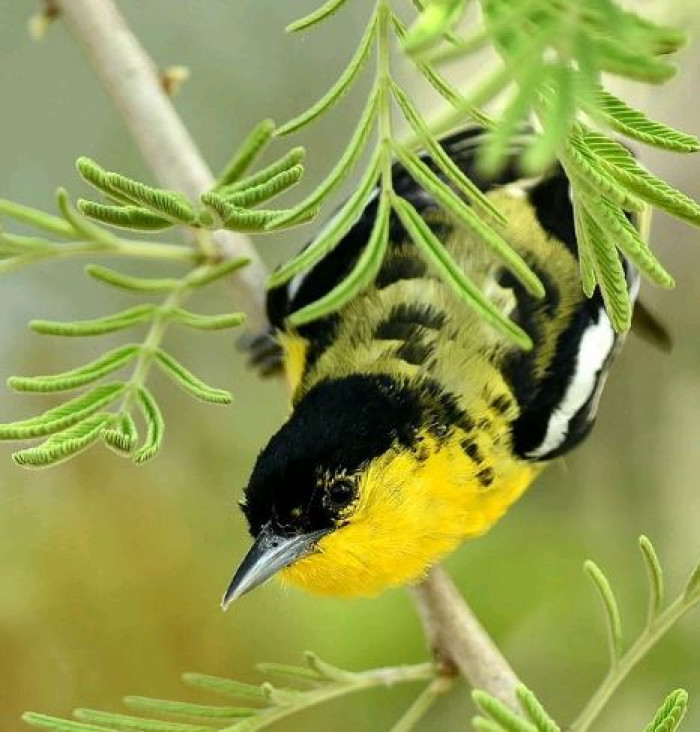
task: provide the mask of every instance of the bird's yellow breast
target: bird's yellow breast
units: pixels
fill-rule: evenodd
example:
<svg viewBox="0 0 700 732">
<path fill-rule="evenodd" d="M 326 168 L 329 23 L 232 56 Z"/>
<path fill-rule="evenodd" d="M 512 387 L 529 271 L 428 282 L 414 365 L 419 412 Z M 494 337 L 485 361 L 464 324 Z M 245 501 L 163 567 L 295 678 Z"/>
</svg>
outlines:
<svg viewBox="0 0 700 732">
<path fill-rule="evenodd" d="M 293 564 L 281 573 L 284 580 L 315 593 L 334 596 L 375 595 L 387 587 L 419 581 L 427 570 L 466 539 L 482 534 L 490 528 L 521 495 L 539 471 L 537 466 L 513 460 L 494 465 L 484 460 L 477 463 L 466 454 L 461 444 L 466 436 L 456 430 L 447 441 L 441 442 L 426 432 L 418 436 L 419 449 L 391 451 L 373 461 L 362 474 L 358 504 L 350 509 L 347 523 L 320 540 L 317 552 Z M 486 470 L 494 472 L 493 482 L 486 486 L 476 475 Z"/>
</svg>

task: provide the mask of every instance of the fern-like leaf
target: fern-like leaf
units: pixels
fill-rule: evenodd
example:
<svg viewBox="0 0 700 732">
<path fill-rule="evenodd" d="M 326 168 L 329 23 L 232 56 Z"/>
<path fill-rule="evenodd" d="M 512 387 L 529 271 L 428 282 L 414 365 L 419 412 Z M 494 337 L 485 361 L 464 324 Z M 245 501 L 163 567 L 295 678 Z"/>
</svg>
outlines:
<svg viewBox="0 0 700 732">
<path fill-rule="evenodd" d="M 72 390 L 90 384 L 123 367 L 132 361 L 138 353 L 139 346 L 135 344 L 130 344 L 109 351 L 90 363 L 65 372 L 50 375 L 31 377 L 13 376 L 8 379 L 8 384 L 12 389 L 22 392 L 36 392 L 45 393 Z"/>
<path fill-rule="evenodd" d="M 278 129 L 276 135 L 282 136 L 298 130 L 319 117 L 337 103 L 353 84 L 366 64 L 376 38 L 377 28 L 377 18 L 375 12 L 367 26 L 355 53 L 340 76 L 330 89 L 312 106 L 296 117 L 290 120 Z"/>
<path fill-rule="evenodd" d="M 126 329 L 151 319 L 157 308 L 154 304 L 143 304 L 125 310 L 118 313 L 88 320 L 64 322 L 41 320 L 34 320 L 30 322 L 30 327 L 36 332 L 44 334 L 69 337 L 96 336 Z"/>
<path fill-rule="evenodd" d="M 299 326 L 331 313 L 338 311 L 372 282 L 379 271 L 387 249 L 389 233 L 389 207 L 384 197 L 380 203 L 370 236 L 361 254 L 352 270 L 343 280 L 324 296 L 292 314 L 289 318 L 290 325 Z"/>
</svg>

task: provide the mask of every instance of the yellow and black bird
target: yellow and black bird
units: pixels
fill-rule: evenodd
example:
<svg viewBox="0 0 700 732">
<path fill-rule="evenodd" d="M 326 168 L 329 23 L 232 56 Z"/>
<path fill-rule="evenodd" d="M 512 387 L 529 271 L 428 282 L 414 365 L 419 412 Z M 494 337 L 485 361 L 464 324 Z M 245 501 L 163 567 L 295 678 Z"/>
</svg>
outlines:
<svg viewBox="0 0 700 732">
<path fill-rule="evenodd" d="M 323 296 L 350 272 L 368 238 L 377 212 L 377 194 L 339 245 L 309 271 L 269 293 L 268 310 L 274 340 L 258 339 L 253 354 L 263 372 L 283 368 L 293 392 L 291 416 L 259 455 L 241 504 L 255 541 L 224 595 L 224 606 L 278 572 L 284 580 L 316 593 L 341 596 L 373 595 L 391 586 L 418 581 L 427 570 L 466 539 L 485 533 L 525 491 L 548 462 L 577 446 L 592 428 L 605 378 L 624 338 L 613 330 L 598 290 L 589 300 L 582 293 L 569 182 L 559 165 L 540 178 L 519 180 L 517 154 L 496 180 L 480 179 L 474 162 L 482 132 L 474 127 L 441 141 L 446 151 L 507 218 L 504 237 L 541 279 L 547 295 L 536 300 L 476 239 L 458 227 L 397 163 L 393 170 L 394 192 L 410 201 L 467 273 L 513 321 L 528 333 L 534 345 L 530 351 L 520 349 L 476 314 L 427 264 L 396 217 L 391 220 L 389 250 L 374 283 L 341 310 L 295 330 L 285 322 L 288 315 Z M 630 297 L 635 300 L 639 284 L 637 272 L 625 262 Z"/>
</svg>

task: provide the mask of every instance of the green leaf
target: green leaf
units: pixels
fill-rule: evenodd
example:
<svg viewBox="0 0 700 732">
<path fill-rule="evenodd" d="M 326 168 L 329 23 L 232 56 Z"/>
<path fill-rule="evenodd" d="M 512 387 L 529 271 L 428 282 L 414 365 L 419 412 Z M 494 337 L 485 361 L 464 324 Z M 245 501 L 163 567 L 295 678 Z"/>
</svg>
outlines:
<svg viewBox="0 0 700 732">
<path fill-rule="evenodd" d="M 45 213 L 39 210 L 10 201 L 4 199 L 0 199 L 0 215 L 4 215 L 31 226 L 34 228 L 67 238 L 75 237 L 76 231 L 69 223 L 62 219 Z"/>
<path fill-rule="evenodd" d="M 591 188 L 601 193 L 625 210 L 641 212 L 645 207 L 644 202 L 619 182 L 608 167 L 601 163 L 592 152 L 585 141 L 578 135 L 572 135 L 560 151 L 561 159 L 567 170 L 568 177 L 574 181 L 574 187 L 577 177 L 588 183 Z"/>
<path fill-rule="evenodd" d="M 76 168 L 83 179 L 98 190 L 110 198 L 124 204 L 131 204 L 132 200 L 127 196 L 118 190 L 112 187 L 109 181 L 109 172 L 89 158 L 82 156 L 76 162 Z"/>
<path fill-rule="evenodd" d="M 173 221 L 153 213 L 149 210 L 141 207 L 130 205 L 106 205 L 79 198 L 76 204 L 79 211 L 84 215 L 105 224 L 120 228 L 138 231 L 157 231 L 167 229 L 175 225 Z"/>
<path fill-rule="evenodd" d="M 536 727 L 538 732 L 560 732 L 560 728 L 552 718 L 548 714 L 541 703 L 533 692 L 521 683 L 516 690 L 517 697 L 523 710 L 530 720 Z"/>
<path fill-rule="evenodd" d="M 283 222 L 280 226 L 276 223 L 284 218 L 288 211 L 276 210 L 252 210 L 232 205 L 220 195 L 214 192 L 203 193 L 201 199 L 204 204 L 209 207 L 218 215 L 222 222 L 223 228 L 241 232 L 264 232 L 272 229 L 298 225 L 314 217 L 319 209 L 311 209 L 289 222 Z"/>
<path fill-rule="evenodd" d="M 549 78 L 546 67 L 541 64 L 541 55 L 544 45 L 537 45 L 533 50 L 533 59 L 520 71 L 516 77 L 518 88 L 502 112 L 496 126 L 487 137 L 479 156 L 479 168 L 490 176 L 496 175 L 506 163 L 510 144 L 518 129 L 526 118 L 536 98 L 541 87 Z"/>
<path fill-rule="evenodd" d="M 168 714 L 182 717 L 193 718 L 230 719 L 254 716 L 258 710 L 249 708 L 241 708 L 225 706 L 217 706 L 198 704 L 176 701 L 156 699 L 136 696 L 129 696 L 124 699 L 124 703 L 130 708 L 141 711 Z"/>
<path fill-rule="evenodd" d="M 425 149 L 431 156 L 435 164 L 450 182 L 475 205 L 500 223 L 505 223 L 504 217 L 481 191 L 464 173 L 446 152 L 438 140 L 436 140 L 423 120 L 419 111 L 400 87 L 392 81 L 392 91 L 405 117 Z"/>
<path fill-rule="evenodd" d="M 583 190 L 581 200 L 605 236 L 607 240 L 615 243 L 640 270 L 655 283 L 662 287 L 671 288 L 675 285 L 674 280 L 652 253 L 638 231 L 630 222 L 619 207 L 615 205 L 592 190 Z"/>
<path fill-rule="evenodd" d="M 229 404 L 232 400 L 232 395 L 228 391 L 211 387 L 199 379 L 171 356 L 161 349 L 156 349 L 155 354 L 156 361 L 166 374 L 172 377 L 183 389 L 201 400 L 219 404 Z"/>
<path fill-rule="evenodd" d="M 229 259 L 219 264 L 213 265 L 206 265 L 197 269 L 186 278 L 187 285 L 190 287 L 203 287 L 217 280 L 225 277 L 233 273 L 239 269 L 249 264 L 250 260 L 245 258 L 239 258 L 237 259 Z"/>
<path fill-rule="evenodd" d="M 504 732 L 504 727 L 492 720 L 477 716 L 472 719 L 472 728 L 477 732 Z"/>
<path fill-rule="evenodd" d="M 258 124 L 249 134 L 238 148 L 216 181 L 215 188 L 227 185 L 239 180 L 268 142 L 275 130 L 275 122 L 270 119 L 265 119 Z"/>
<path fill-rule="evenodd" d="M 330 89 L 312 106 L 296 117 L 290 120 L 276 131 L 276 136 L 283 136 L 295 131 L 308 124 L 330 109 L 333 105 L 339 101 L 352 85 L 364 67 L 368 59 L 376 37 L 377 29 L 377 16 L 374 12 L 359 43 L 357 50 L 340 76 Z"/>
<path fill-rule="evenodd" d="M 169 314 L 176 322 L 198 330 L 218 330 L 231 328 L 240 326 L 245 320 L 245 315 L 242 313 L 229 313 L 217 315 L 204 315 L 193 313 L 178 307 L 171 310 Z"/>
<path fill-rule="evenodd" d="M 111 713 L 88 709 L 76 709 L 73 713 L 76 718 L 84 722 L 109 725 L 123 732 L 131 731 L 138 732 L 212 732 L 212 727 L 206 726 L 157 720 Z"/>
<path fill-rule="evenodd" d="M 122 383 L 113 383 L 94 387 L 87 392 L 66 402 L 59 406 L 51 409 L 40 415 L 26 420 L 10 423 L 0 424 L 0 440 L 25 440 L 48 435 L 64 430 L 84 420 L 113 402 L 125 391 L 126 385 Z"/>
<path fill-rule="evenodd" d="M 394 207 L 411 238 L 427 260 L 462 299 L 466 303 L 497 330 L 516 342 L 523 349 L 532 349 L 532 342 L 528 334 L 504 315 L 494 303 L 490 301 L 473 281 L 462 270 L 417 211 L 407 200 L 398 198 L 394 202 Z"/>
<path fill-rule="evenodd" d="M 329 663 L 321 658 L 315 653 L 311 651 L 305 651 L 304 654 L 308 666 L 326 679 L 339 682 L 346 682 L 355 680 L 357 676 L 356 672 L 349 671 Z"/>
<path fill-rule="evenodd" d="M 688 43 L 688 33 L 672 27 L 662 25 L 639 15 L 631 11 L 618 8 L 618 15 L 622 22 L 634 26 L 634 35 L 643 38 L 642 46 L 650 53 L 657 55 L 662 55 L 676 52 Z"/>
<path fill-rule="evenodd" d="M 91 222 L 81 215 L 71 205 L 67 192 L 63 188 L 58 188 L 56 195 L 59 209 L 76 234 L 87 241 L 91 241 L 103 246 L 107 249 L 114 247 L 119 243 L 118 239 L 109 232 Z"/>
<path fill-rule="evenodd" d="M 619 254 L 614 244 L 599 225 L 585 205 L 582 212 L 582 217 L 593 255 L 593 264 L 608 315 L 615 330 L 621 332 L 629 329 L 631 320 L 631 307 L 625 274 Z"/>
<path fill-rule="evenodd" d="M 351 272 L 337 285 L 324 296 L 288 316 L 290 324 L 297 327 L 339 310 L 369 285 L 374 279 L 379 271 L 387 249 L 389 233 L 389 216 L 390 210 L 385 196 L 380 202 L 373 228 L 368 241 Z"/>
<path fill-rule="evenodd" d="M 583 134 L 583 140 L 592 158 L 600 163 L 607 173 L 641 199 L 695 225 L 700 227 L 700 207 L 695 201 L 652 174 L 640 165 L 628 150 L 615 141 L 587 128 Z"/>
<path fill-rule="evenodd" d="M 399 159 L 409 173 L 445 210 L 451 214 L 465 227 L 475 235 L 495 254 L 504 261 L 517 279 L 521 281 L 527 290 L 536 297 L 541 298 L 546 293 L 540 280 L 530 269 L 522 258 L 495 230 L 489 226 L 447 186 L 414 154 L 396 144 L 394 148 Z"/>
<path fill-rule="evenodd" d="M 621 40 L 600 36 L 596 40 L 596 45 L 599 56 L 599 62 L 601 70 L 634 80 L 655 84 L 661 84 L 673 78 L 677 70 L 675 65 L 646 55 L 642 52 L 636 52 L 625 46 Z"/>
<path fill-rule="evenodd" d="M 300 31 L 315 25 L 329 17 L 336 12 L 345 4 L 346 0 L 329 0 L 316 10 L 309 14 L 288 25 L 286 29 L 288 33 Z"/>
<path fill-rule="evenodd" d="M 260 685 L 253 685 L 225 678 L 195 673 L 185 673 L 182 678 L 189 685 L 228 697 L 256 699 L 262 701 L 266 699 L 266 695 Z"/>
<path fill-rule="evenodd" d="M 135 448 L 138 440 L 138 432 L 134 421 L 130 414 L 124 413 L 119 415 L 116 421 L 110 427 L 109 425 L 102 431 L 101 436 L 106 445 L 118 453 L 123 454 L 131 454 Z"/>
<path fill-rule="evenodd" d="M 286 282 L 299 272 L 309 267 L 318 261 L 335 247 L 364 213 L 368 199 L 377 182 L 382 154 L 382 149 L 377 149 L 374 155 L 354 192 L 337 212 L 316 236 L 313 241 L 294 258 L 271 274 L 267 283 L 268 289 L 276 287 Z"/>
<path fill-rule="evenodd" d="M 88 264 L 84 270 L 86 274 L 104 283 L 129 291 L 155 294 L 171 292 L 181 286 L 182 281 L 174 278 L 145 278 L 127 275 L 96 264 Z"/>
<path fill-rule="evenodd" d="M 593 561 L 589 560 L 584 563 L 584 570 L 593 582 L 599 594 L 604 612 L 608 633 L 609 646 L 611 657 L 611 663 L 615 664 L 621 653 L 621 622 L 618 605 L 608 579 L 599 567 Z"/>
<path fill-rule="evenodd" d="M 196 213 L 192 205 L 186 197 L 182 194 L 167 190 L 156 188 L 116 173 L 108 172 L 107 177 L 107 182 L 113 189 L 129 199 L 138 206 L 142 206 L 162 215 L 175 223 L 192 224 L 196 219 Z"/>
<path fill-rule="evenodd" d="M 529 174 L 533 175 L 541 173 L 554 161 L 558 149 L 567 137 L 576 114 L 576 99 L 574 95 L 575 76 L 571 69 L 563 63 L 558 63 L 551 68 L 548 79 L 544 82 L 550 85 L 548 90 L 541 95 L 543 110 L 541 117 L 543 132 L 536 137 L 534 142 L 525 152 L 522 159 L 522 168 Z"/>
<path fill-rule="evenodd" d="M 410 54 L 420 54 L 435 44 L 458 23 L 462 16 L 466 5 L 466 0 L 433 0 L 430 4 L 424 9 L 409 30 L 404 40 L 404 50 Z"/>
<path fill-rule="evenodd" d="M 625 102 L 599 86 L 596 90 L 594 103 L 585 104 L 585 110 L 594 118 L 605 123 L 618 132 L 646 144 L 668 150 L 685 153 L 696 152 L 700 149 L 700 141 L 693 135 L 687 134 L 664 124 L 650 119 L 642 112 L 630 106 Z"/>
<path fill-rule="evenodd" d="M 68 322 L 63 322 L 40 320 L 34 320 L 30 322 L 30 327 L 35 331 L 43 334 L 72 337 L 100 335 L 122 330 L 151 319 L 157 308 L 154 304 L 144 304 L 130 308 L 119 313 L 88 320 Z"/>
<path fill-rule="evenodd" d="M 105 728 L 79 722 L 64 720 L 38 713 L 29 712 L 22 715 L 22 720 L 30 726 L 55 732 L 106 732 Z"/>
<path fill-rule="evenodd" d="M 484 28 L 468 36 L 457 39 L 455 43 L 442 49 L 438 49 L 435 53 L 430 55 L 430 60 L 435 63 L 450 61 L 466 56 L 492 43 L 492 38 L 497 38 L 519 27 L 525 21 L 530 21 L 533 13 L 542 10 L 543 0 L 521 0 L 516 4 L 511 3 L 508 8 L 508 12 L 495 19 L 489 19 L 488 28 Z"/>
<path fill-rule="evenodd" d="M 162 443 L 164 432 L 164 421 L 160 410 L 155 399 L 149 390 L 144 385 L 138 389 L 138 401 L 147 429 L 147 434 L 143 445 L 134 455 L 134 462 L 138 464 L 142 464 L 155 456 L 160 448 Z"/>
<path fill-rule="evenodd" d="M 226 202 L 234 206 L 243 207 L 249 207 L 254 206 L 271 199 L 279 195 L 293 186 L 302 178 L 304 168 L 300 165 L 299 164 L 282 171 L 268 180 L 267 182 L 245 189 L 237 193 L 233 193 L 225 198 Z"/>
<path fill-rule="evenodd" d="M 316 683 L 328 681 L 324 676 L 314 669 L 303 666 L 265 662 L 256 663 L 256 668 L 262 673 L 270 675 L 274 675 L 294 679 L 298 681 Z"/>
<path fill-rule="evenodd" d="M 677 689 L 670 693 L 656 714 L 652 722 L 646 727 L 645 732 L 675 732 L 678 728 L 687 710 L 688 702 L 688 695 L 686 691 L 682 689 Z"/>
<path fill-rule="evenodd" d="M 645 565 L 649 584 L 649 599 L 648 624 L 651 624 L 659 613 L 663 605 L 664 597 L 664 580 L 663 571 L 657 554 L 651 541 L 646 536 L 642 535 L 639 539 L 639 545 Z"/>
<path fill-rule="evenodd" d="M 474 690 L 472 693 L 472 698 L 481 711 L 489 716 L 502 727 L 509 732 L 538 732 L 535 726 L 517 715 L 504 704 L 484 691 Z"/>
<path fill-rule="evenodd" d="M 451 105 L 461 110 L 461 117 L 458 124 L 463 124 L 464 117 L 468 117 L 474 120 L 489 130 L 494 124 L 490 117 L 475 107 L 466 103 L 460 92 L 435 70 L 431 63 L 414 59 L 415 66 L 437 93 L 441 96 Z M 393 13 L 391 19 L 397 35 L 399 39 L 403 39 L 407 32 L 406 26 Z M 448 128 L 452 124 L 448 120 Z"/>
<path fill-rule="evenodd" d="M 359 121 L 344 152 L 329 174 L 317 188 L 296 206 L 272 221 L 268 227 L 279 227 L 290 224 L 307 215 L 329 196 L 331 192 L 341 184 L 349 174 L 364 148 L 374 124 L 378 111 L 379 93 L 376 87 L 370 95 Z"/>
<path fill-rule="evenodd" d="M 68 459 L 85 450 L 98 440 L 104 427 L 113 416 L 108 413 L 98 413 L 87 417 L 83 420 L 53 435 L 41 445 L 16 452 L 12 456 L 15 463 L 21 467 L 34 468 L 43 468 L 55 465 Z"/>
<path fill-rule="evenodd" d="M 241 180 L 236 181 L 226 185 L 216 187 L 212 190 L 219 195 L 225 198 L 233 194 L 243 192 L 251 188 L 266 184 L 273 178 L 280 174 L 298 166 L 303 162 L 305 155 L 305 148 L 298 146 L 293 148 L 287 153 L 272 163 L 253 174 Z"/>
<path fill-rule="evenodd" d="M 700 563 L 698 563 L 691 575 L 686 585 L 683 596 L 685 602 L 694 603 L 700 600 Z"/>
<path fill-rule="evenodd" d="M 50 375 L 33 377 L 13 376 L 8 379 L 8 385 L 17 392 L 37 392 L 44 393 L 70 390 L 90 384 L 123 367 L 135 358 L 139 349 L 138 345 L 130 344 L 109 351 L 90 363 L 65 372 Z"/>
<path fill-rule="evenodd" d="M 593 295 L 596 285 L 596 279 L 593 248 L 588 232 L 583 221 L 584 217 L 584 208 L 579 195 L 574 192 L 573 200 L 574 202 L 574 220 L 579 262 L 580 274 L 584 293 L 589 299 Z"/>
<path fill-rule="evenodd" d="M 43 254 L 47 255 L 58 252 L 61 245 L 45 239 L 12 234 L 0 231 L 0 253 L 3 255 L 28 255 Z"/>
</svg>

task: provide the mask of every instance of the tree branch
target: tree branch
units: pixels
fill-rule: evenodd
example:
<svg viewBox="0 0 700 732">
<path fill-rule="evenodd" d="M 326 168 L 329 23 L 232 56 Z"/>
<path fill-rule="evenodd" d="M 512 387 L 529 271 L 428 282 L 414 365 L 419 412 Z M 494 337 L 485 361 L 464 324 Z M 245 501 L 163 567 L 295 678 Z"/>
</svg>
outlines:
<svg viewBox="0 0 700 732">
<path fill-rule="evenodd" d="M 146 162 L 161 185 L 184 193 L 195 200 L 214 184 L 213 176 L 163 88 L 158 68 L 128 26 L 124 18 L 112 0 L 56 0 L 56 7 L 75 38 L 81 46 L 109 96 L 120 113 Z M 265 268 L 248 236 L 219 230 L 212 237 L 226 257 L 245 257 L 251 260 L 250 265 L 236 272 L 232 294 L 234 305 L 248 314 L 248 327 L 258 330 L 265 326 L 264 299 Z"/>
<path fill-rule="evenodd" d="M 516 694 L 519 680 L 488 634 L 481 625 L 444 569 L 435 566 L 424 581 L 411 590 L 422 622 L 429 646 L 444 673 L 448 674 L 455 669 L 462 674 L 472 687 L 487 691 L 516 711 L 520 709 Z"/>
<path fill-rule="evenodd" d="M 70 30 L 82 47 L 110 97 L 120 112 L 146 161 L 162 185 L 196 198 L 212 185 L 213 177 L 161 85 L 157 68 L 128 26 L 112 0 L 56 0 L 57 5 Z M 511 707 L 517 708 L 515 693 L 517 677 L 473 614 L 444 570 L 436 567 L 426 580 L 412 590 L 430 647 L 446 673 L 456 668 L 473 686 L 485 690 Z M 265 270 L 248 237 L 218 231 L 214 239 L 225 256 L 245 256 L 251 259 L 251 265 L 240 270 L 235 281 L 234 298 L 255 328 L 265 323 L 263 301 Z"/>
</svg>

